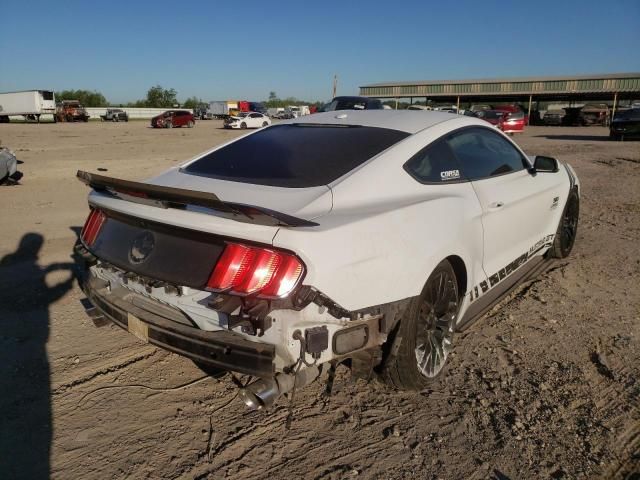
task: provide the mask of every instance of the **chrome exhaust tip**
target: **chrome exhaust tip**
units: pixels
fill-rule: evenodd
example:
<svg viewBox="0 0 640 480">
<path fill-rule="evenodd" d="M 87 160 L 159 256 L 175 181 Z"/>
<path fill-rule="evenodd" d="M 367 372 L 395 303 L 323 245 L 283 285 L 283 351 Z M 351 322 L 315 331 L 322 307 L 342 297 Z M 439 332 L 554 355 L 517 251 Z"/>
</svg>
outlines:
<svg viewBox="0 0 640 480">
<path fill-rule="evenodd" d="M 302 369 L 297 375 L 281 373 L 270 379 L 259 379 L 239 390 L 239 397 L 250 410 L 259 410 L 268 408 L 272 406 L 280 396 L 291 391 L 294 387 L 301 388 L 307 385 L 313 381 L 320 375 L 320 369 L 316 366 Z"/>
<path fill-rule="evenodd" d="M 250 410 L 260 410 L 272 406 L 276 400 L 282 393 L 276 380 L 274 379 L 270 380 L 260 379 L 239 390 L 239 397 Z"/>
</svg>

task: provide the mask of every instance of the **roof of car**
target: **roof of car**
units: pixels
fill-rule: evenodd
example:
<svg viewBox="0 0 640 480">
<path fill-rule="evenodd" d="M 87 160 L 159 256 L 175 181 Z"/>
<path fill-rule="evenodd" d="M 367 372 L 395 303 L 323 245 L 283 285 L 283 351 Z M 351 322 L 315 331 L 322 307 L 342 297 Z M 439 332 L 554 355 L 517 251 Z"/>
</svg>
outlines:
<svg viewBox="0 0 640 480">
<path fill-rule="evenodd" d="M 291 124 L 298 123 L 309 124 L 354 125 L 383 128 L 403 131 L 412 134 L 446 121 L 458 119 L 468 119 L 470 124 L 483 123 L 472 117 L 468 117 L 444 112 L 415 110 L 339 110 L 308 115 L 278 123 L 282 124 Z"/>
</svg>

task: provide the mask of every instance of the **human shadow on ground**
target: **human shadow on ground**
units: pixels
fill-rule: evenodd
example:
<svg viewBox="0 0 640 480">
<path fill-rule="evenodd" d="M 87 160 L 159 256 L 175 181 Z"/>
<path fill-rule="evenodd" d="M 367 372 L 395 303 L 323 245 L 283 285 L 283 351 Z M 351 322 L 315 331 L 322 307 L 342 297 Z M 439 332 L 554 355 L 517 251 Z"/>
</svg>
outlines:
<svg viewBox="0 0 640 480">
<path fill-rule="evenodd" d="M 22 238 L 16 251 L 3 257 L 0 262 L 0 470 L 2 478 L 46 479 L 50 477 L 50 454 L 52 434 L 52 418 L 49 364 L 46 347 L 49 335 L 50 315 L 49 306 L 72 288 L 74 279 L 74 263 L 55 263 L 45 266 L 39 265 L 39 254 L 44 242 L 43 236 L 37 233 L 27 233 Z M 64 272 L 58 282 L 47 282 L 47 275 L 54 272 Z M 60 273 L 54 273 L 55 277 L 60 278 Z"/>
</svg>

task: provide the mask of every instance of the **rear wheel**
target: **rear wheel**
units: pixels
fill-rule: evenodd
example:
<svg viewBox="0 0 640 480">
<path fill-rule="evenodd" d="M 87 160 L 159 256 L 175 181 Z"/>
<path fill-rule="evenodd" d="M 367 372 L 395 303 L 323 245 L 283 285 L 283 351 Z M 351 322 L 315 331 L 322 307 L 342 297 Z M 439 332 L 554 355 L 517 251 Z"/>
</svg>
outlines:
<svg viewBox="0 0 640 480">
<path fill-rule="evenodd" d="M 192 128 L 194 127 L 194 123 L 193 121 L 189 121 L 188 124 L 188 128 Z"/>
<path fill-rule="evenodd" d="M 570 254 L 576 239 L 579 216 L 579 197 L 576 189 L 572 189 L 567 200 L 554 240 L 554 242 L 549 252 L 549 256 L 553 258 L 565 258 Z"/>
<path fill-rule="evenodd" d="M 399 389 L 408 390 L 420 390 L 440 375 L 451 350 L 455 323 L 460 307 L 460 298 L 455 273 L 450 263 L 445 259 L 435 269 L 429 277 L 420 296 L 412 300 L 394 335 L 392 352 L 386 360 L 383 369 L 383 377 L 388 384 Z"/>
<path fill-rule="evenodd" d="M 262 127 L 266 127 L 268 125 L 268 121 L 267 123 L 266 121 L 262 123 Z"/>
</svg>

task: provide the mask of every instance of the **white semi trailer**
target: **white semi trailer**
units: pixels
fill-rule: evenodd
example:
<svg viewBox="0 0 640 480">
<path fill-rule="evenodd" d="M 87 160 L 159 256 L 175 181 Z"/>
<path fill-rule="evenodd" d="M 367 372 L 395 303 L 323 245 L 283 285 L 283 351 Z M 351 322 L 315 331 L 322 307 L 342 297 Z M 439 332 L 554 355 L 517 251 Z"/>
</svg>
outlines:
<svg viewBox="0 0 640 480">
<path fill-rule="evenodd" d="M 9 122 L 9 117 L 14 116 L 22 116 L 26 119 L 40 121 L 40 115 L 52 115 L 55 122 L 55 114 L 56 108 L 54 91 L 44 90 L 31 90 L 29 91 L 24 91 L 5 93 L 0 93 L 0 123 L 4 123 Z"/>
</svg>

